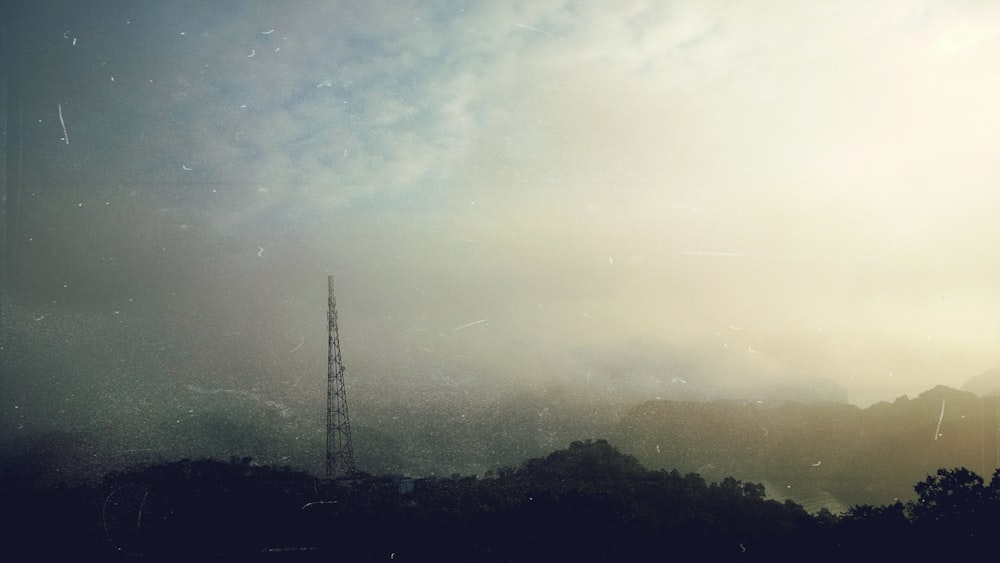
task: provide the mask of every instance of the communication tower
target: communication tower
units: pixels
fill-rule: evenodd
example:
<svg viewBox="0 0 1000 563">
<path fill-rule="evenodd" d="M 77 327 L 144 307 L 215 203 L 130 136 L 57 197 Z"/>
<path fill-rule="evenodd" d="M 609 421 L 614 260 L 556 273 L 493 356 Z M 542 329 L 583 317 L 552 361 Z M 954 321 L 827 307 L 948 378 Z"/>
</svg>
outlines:
<svg viewBox="0 0 1000 563">
<path fill-rule="evenodd" d="M 338 330 L 336 304 L 334 293 L 334 278 L 331 274 L 328 278 L 328 370 L 326 448 L 326 477 L 331 478 L 353 474 L 356 470 L 354 459 L 344 379 L 345 369 L 342 362 Z"/>
</svg>

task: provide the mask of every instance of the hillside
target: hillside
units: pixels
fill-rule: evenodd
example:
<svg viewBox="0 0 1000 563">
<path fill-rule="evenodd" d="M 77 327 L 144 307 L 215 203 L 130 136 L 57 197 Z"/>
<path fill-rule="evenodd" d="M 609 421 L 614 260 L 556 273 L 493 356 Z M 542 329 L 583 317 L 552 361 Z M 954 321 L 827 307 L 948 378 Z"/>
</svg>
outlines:
<svg viewBox="0 0 1000 563">
<path fill-rule="evenodd" d="M 34 558 L 153 558 L 157 560 L 329 560 L 332 556 L 352 561 L 397 559 L 427 561 L 630 560 L 656 552 L 666 542 L 673 550 L 722 557 L 748 551 L 762 556 L 789 555 L 820 526 L 798 505 L 765 499 L 763 487 L 729 478 L 720 483 L 708 483 L 698 475 L 649 470 L 603 441 L 585 441 L 527 461 L 518 468 L 503 468 L 489 478 L 455 476 L 414 480 L 361 474 L 337 481 L 324 481 L 290 469 L 255 465 L 251 459 L 174 461 L 107 475 L 99 484 L 63 489 L 0 488 L 6 520 L 14 527 L 7 553 Z"/>
<path fill-rule="evenodd" d="M 809 501 L 819 502 L 833 509 L 859 504 L 878 504 L 913 498 L 912 484 L 941 467 L 965 466 L 988 476 L 998 464 L 998 400 L 994 397 L 980 398 L 970 393 L 940 386 L 911 399 L 904 396 L 891 403 L 882 402 L 865 409 L 845 404 L 772 404 L 756 402 L 720 401 L 699 403 L 652 401 L 638 405 L 622 418 L 613 442 L 648 467 L 696 471 L 711 479 L 730 475 L 771 484 L 775 496 L 793 498 L 811 510 L 819 509 Z"/>
<path fill-rule="evenodd" d="M 327 481 L 289 468 L 259 465 L 249 458 L 177 460 L 115 472 L 94 483 L 55 488 L 22 486 L 0 479 L 0 504 L 6 524 L 5 553 L 17 560 L 308 561 L 348 560 L 475 561 L 623 561 L 696 557 L 716 561 L 801 561 L 807 552 L 810 560 L 842 561 L 848 558 L 914 560 L 1000 556 L 993 531 L 1000 509 L 1000 471 L 988 481 L 966 468 L 940 469 L 912 487 L 919 499 L 914 502 L 856 506 L 839 516 L 823 510 L 812 516 L 795 502 L 773 500 L 761 484 L 728 477 L 713 483 L 694 473 L 649 469 L 603 440 L 585 440 L 514 467 L 500 468 L 484 478 L 457 475 L 419 479 L 362 473 Z"/>
</svg>

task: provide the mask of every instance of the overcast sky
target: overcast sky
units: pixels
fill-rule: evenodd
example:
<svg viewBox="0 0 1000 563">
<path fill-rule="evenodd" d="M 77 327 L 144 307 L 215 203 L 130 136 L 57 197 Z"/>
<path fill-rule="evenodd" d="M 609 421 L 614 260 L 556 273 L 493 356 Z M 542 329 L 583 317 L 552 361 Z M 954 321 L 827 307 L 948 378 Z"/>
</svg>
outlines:
<svg viewBox="0 0 1000 563">
<path fill-rule="evenodd" d="M 112 409 L 125 420 L 141 401 L 226 393 L 272 408 L 311 408 L 325 397 L 326 275 L 335 274 L 343 351 L 352 399 L 372 401 L 420 390 L 487 397 L 556 387 L 584 395 L 620 398 L 716 397 L 759 384 L 835 382 L 860 406 L 945 384 L 955 387 L 1000 363 L 1000 73 L 1000 6 L 988 1 L 571 2 L 567 1 L 367 2 L 305 0 L 292 2 L 27 2 L 6 24 L 7 156 L 4 419 L 8 425 L 44 425 L 57 411 L 99 421 Z"/>
</svg>

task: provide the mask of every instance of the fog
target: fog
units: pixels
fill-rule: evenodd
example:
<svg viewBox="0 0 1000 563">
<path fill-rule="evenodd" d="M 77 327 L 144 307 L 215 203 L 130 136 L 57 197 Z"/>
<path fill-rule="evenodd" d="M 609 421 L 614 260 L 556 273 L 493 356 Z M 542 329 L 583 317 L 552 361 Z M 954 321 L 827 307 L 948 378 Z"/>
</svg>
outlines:
<svg viewBox="0 0 1000 563">
<path fill-rule="evenodd" d="M 403 403 L 421 417 L 434 418 L 425 401 L 478 404 L 538 395 L 557 401 L 635 402 L 659 398 L 767 398 L 775 388 L 800 388 L 863 406 L 944 384 L 955 387 L 1000 363 L 1000 236 L 997 150 L 1000 146 L 1000 10 L 990 3 L 892 2 L 474 2 L 11 2 L 2 18 L 4 98 L 2 420 L 4 438 L 57 430 L 105 433 L 121 449 L 155 449 L 184 436 L 181 417 L 220 416 L 234 427 L 251 410 L 316 422 L 300 434 L 305 443 L 321 433 L 326 385 L 326 276 L 334 275 L 348 391 L 356 422 L 378 428 L 369 410 Z M 205 451 L 226 455 L 240 448 L 221 442 Z"/>
</svg>

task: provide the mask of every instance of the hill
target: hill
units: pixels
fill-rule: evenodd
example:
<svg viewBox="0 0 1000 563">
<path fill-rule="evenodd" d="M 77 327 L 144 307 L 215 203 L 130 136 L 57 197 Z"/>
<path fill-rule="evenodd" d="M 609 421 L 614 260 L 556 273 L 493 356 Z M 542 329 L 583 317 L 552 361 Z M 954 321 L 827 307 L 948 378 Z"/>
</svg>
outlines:
<svg viewBox="0 0 1000 563">
<path fill-rule="evenodd" d="M 941 467 L 971 467 L 988 476 L 998 464 L 997 432 L 1000 408 L 997 397 L 980 398 L 970 393 L 940 386 L 911 399 L 904 395 L 892 403 L 882 402 L 865 409 L 838 403 L 810 404 L 721 401 L 699 403 L 656 401 L 641 403 L 623 417 L 612 440 L 619 447 L 637 457 L 646 467 L 697 471 L 712 480 L 728 475 L 773 484 L 775 496 L 792 498 L 799 502 L 814 500 L 834 510 L 856 504 L 880 504 L 913 498 L 912 484 Z M 806 505 L 813 512 L 820 507 Z"/>
<path fill-rule="evenodd" d="M 712 483 L 695 473 L 649 469 L 603 440 L 587 440 L 513 467 L 501 468 L 486 478 L 458 475 L 417 479 L 360 473 L 336 480 L 323 480 L 289 468 L 256 465 L 250 458 L 183 460 L 155 464 L 109 474 L 97 483 L 55 487 L 15 486 L 0 480 L 6 554 L 16 560 L 98 560 L 331 561 L 411 560 L 416 561 L 620 561 L 698 557 L 710 560 L 801 561 L 806 553 L 810 560 L 842 561 L 848 558 L 937 559 L 1000 557 L 992 529 L 1000 513 L 1000 470 L 988 481 L 966 468 L 940 469 L 914 486 L 915 502 L 855 506 L 838 517 L 825 510 L 812 516 L 794 502 L 769 499 L 764 486 L 730 477 Z"/>
<path fill-rule="evenodd" d="M 974 393 L 980 397 L 984 397 L 992 395 L 1000 395 L 1000 368 L 996 368 L 987 371 L 977 376 L 970 379 L 963 385 L 962 390 Z"/>
<path fill-rule="evenodd" d="M 97 485 L 52 489 L 0 488 L 10 539 L 4 549 L 21 557 L 39 559 L 141 558 L 159 560 L 328 560 L 333 557 L 354 561 L 394 559 L 428 561 L 633 560 L 670 546 L 671 551 L 697 551 L 714 558 L 749 551 L 762 555 L 789 554 L 819 526 L 800 506 L 765 499 L 763 487 L 729 478 L 720 483 L 708 483 L 698 475 L 649 470 L 603 440 L 585 441 L 528 461 L 517 468 L 502 468 L 487 479 L 459 476 L 419 479 L 410 487 L 400 487 L 409 479 L 361 474 L 329 482 L 286 468 L 258 466 L 249 459 L 174 461 L 109 474 Z"/>
</svg>

